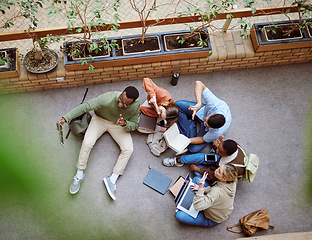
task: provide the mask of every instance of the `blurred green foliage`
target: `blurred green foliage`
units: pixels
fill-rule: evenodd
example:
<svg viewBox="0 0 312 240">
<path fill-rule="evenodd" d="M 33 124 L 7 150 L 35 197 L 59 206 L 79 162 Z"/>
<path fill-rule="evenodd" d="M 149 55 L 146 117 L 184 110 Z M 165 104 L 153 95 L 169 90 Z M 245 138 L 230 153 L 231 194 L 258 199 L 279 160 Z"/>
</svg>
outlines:
<svg viewBox="0 0 312 240">
<path fill-rule="evenodd" d="M 305 169 L 305 174 L 306 178 L 304 186 L 304 190 L 306 197 L 307 202 L 311 203 L 312 201 L 312 99 L 310 102 L 310 107 L 309 111 L 307 115 L 307 119 L 306 144 L 306 150 L 305 155 L 306 153 L 305 160 L 306 160 L 305 163 L 306 164 Z"/>
</svg>

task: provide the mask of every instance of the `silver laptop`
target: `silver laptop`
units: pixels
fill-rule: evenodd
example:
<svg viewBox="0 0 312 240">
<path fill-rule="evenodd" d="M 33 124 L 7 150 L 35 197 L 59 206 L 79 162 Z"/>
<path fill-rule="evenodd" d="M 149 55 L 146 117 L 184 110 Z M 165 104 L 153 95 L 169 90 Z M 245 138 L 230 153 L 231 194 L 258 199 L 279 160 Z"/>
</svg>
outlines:
<svg viewBox="0 0 312 240">
<path fill-rule="evenodd" d="M 190 187 L 194 184 L 188 174 L 185 179 L 183 184 L 178 193 L 175 199 L 176 208 L 186 213 L 194 218 L 196 218 L 199 212 L 194 209 L 193 203 L 193 199 L 195 195 L 195 193 Z"/>
</svg>

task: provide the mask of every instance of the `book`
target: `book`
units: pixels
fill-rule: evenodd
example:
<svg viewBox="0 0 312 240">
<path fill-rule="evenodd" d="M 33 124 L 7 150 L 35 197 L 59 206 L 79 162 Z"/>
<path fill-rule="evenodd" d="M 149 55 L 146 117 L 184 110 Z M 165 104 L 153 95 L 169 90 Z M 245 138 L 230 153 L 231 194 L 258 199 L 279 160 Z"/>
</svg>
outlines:
<svg viewBox="0 0 312 240">
<path fill-rule="evenodd" d="M 168 188 L 172 180 L 168 177 L 157 171 L 151 168 L 150 169 L 146 177 L 145 178 L 143 183 L 148 186 L 155 190 L 164 195 Z"/>
<path fill-rule="evenodd" d="M 145 115 L 146 114 L 141 113 L 140 116 L 139 122 L 137 130 L 142 133 L 154 133 L 156 129 L 157 117 L 153 117 Z"/>
<path fill-rule="evenodd" d="M 180 133 L 180 132 L 176 123 L 174 123 L 168 130 L 164 132 L 164 137 L 168 146 L 169 147 L 178 153 L 182 152 L 190 143 L 192 141 L 187 137 Z"/>
<path fill-rule="evenodd" d="M 175 197 L 177 196 L 183 184 L 185 179 L 181 176 L 180 176 L 176 181 L 169 189 L 169 190 L 174 196 Z"/>
</svg>

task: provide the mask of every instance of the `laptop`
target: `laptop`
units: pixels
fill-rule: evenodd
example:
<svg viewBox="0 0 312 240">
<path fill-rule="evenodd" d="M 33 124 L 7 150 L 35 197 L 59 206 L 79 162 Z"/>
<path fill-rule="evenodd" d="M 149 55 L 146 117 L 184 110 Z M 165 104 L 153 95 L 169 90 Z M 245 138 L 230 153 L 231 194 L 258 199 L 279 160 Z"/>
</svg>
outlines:
<svg viewBox="0 0 312 240">
<path fill-rule="evenodd" d="M 178 193 L 175 199 L 176 208 L 186 213 L 191 216 L 191 217 L 196 218 L 199 212 L 194 209 L 193 203 L 193 199 L 195 195 L 195 193 L 190 187 L 194 184 L 188 174 L 185 179 L 183 184 Z"/>
<path fill-rule="evenodd" d="M 172 179 L 155 170 L 152 168 L 151 167 L 146 177 L 145 178 L 143 183 L 148 186 L 155 190 L 164 195 L 166 192 L 172 180 Z"/>
</svg>

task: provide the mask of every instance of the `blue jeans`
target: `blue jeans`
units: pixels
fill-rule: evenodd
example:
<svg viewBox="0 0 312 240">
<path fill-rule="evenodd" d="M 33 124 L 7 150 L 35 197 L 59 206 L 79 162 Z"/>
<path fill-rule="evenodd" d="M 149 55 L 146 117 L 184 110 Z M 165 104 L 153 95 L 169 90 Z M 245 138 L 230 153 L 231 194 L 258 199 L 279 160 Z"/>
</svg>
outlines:
<svg viewBox="0 0 312 240">
<path fill-rule="evenodd" d="M 189 106 L 193 106 L 196 105 L 196 102 L 189 101 L 185 100 L 179 100 L 175 102 L 179 109 L 179 115 L 177 123 L 179 129 L 181 133 L 189 138 L 198 137 L 203 137 L 206 133 L 204 122 L 199 119 L 195 116 L 195 118 L 193 121 L 192 118 L 193 111 L 189 110 Z M 200 151 L 208 145 L 208 143 L 204 142 L 206 143 L 198 144 L 191 144 L 188 146 L 189 150 L 191 153 L 195 153 Z M 201 126 L 199 132 L 197 133 L 196 125 L 196 121 L 195 120 L 196 120 L 200 122 Z M 202 104 L 203 108 L 204 104 Z"/>
<path fill-rule="evenodd" d="M 194 153 L 196 154 L 185 155 L 181 156 L 180 159 L 181 163 L 193 163 L 197 165 L 202 165 L 207 166 L 216 165 L 220 159 L 220 156 L 214 153 L 208 153 L 210 154 L 204 153 Z M 217 157 L 217 162 L 215 163 L 210 162 L 205 160 L 205 156 L 207 155 L 216 155 Z"/>
<path fill-rule="evenodd" d="M 219 224 L 219 223 L 213 221 L 213 220 L 206 218 L 203 211 L 200 211 L 198 215 L 195 219 L 189 215 L 180 210 L 178 210 L 176 214 L 176 217 L 180 222 L 192 225 L 195 225 L 209 227 L 213 227 Z M 198 184 L 198 181 L 199 177 L 194 177 L 193 182 L 197 184 Z M 207 185 L 209 184 L 205 183 L 205 187 Z"/>
</svg>

